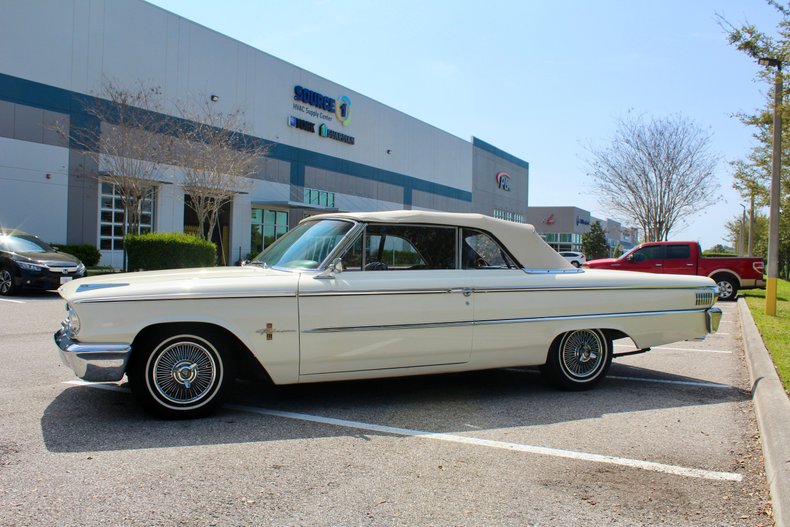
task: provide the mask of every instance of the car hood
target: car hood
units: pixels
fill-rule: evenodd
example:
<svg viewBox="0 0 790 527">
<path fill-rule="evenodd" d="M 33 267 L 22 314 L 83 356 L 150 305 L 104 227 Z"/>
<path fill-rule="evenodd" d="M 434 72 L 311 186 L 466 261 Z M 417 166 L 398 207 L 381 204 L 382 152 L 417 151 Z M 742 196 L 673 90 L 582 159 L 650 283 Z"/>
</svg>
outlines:
<svg viewBox="0 0 790 527">
<path fill-rule="evenodd" d="M 16 252 L 15 255 L 30 261 L 48 266 L 49 267 L 73 267 L 77 266 L 81 263 L 79 259 L 69 254 L 60 252 Z"/>
<path fill-rule="evenodd" d="M 257 266 L 238 267 L 196 268 L 128 273 L 118 273 L 76 280 L 62 286 L 57 290 L 63 298 L 70 302 L 139 300 L 144 299 L 227 297 L 245 297 L 280 293 L 293 294 L 296 290 L 299 273 L 264 268 Z"/>
<path fill-rule="evenodd" d="M 586 266 L 593 268 L 597 266 L 608 266 L 619 261 L 618 259 L 612 258 L 605 258 L 601 259 L 589 260 L 586 262 Z"/>
</svg>

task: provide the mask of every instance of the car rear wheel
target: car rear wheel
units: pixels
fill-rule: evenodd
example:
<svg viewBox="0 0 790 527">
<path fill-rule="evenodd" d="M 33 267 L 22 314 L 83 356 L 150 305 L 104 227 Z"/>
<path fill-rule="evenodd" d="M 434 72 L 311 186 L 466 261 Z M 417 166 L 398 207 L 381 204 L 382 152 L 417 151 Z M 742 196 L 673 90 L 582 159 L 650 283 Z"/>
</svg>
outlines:
<svg viewBox="0 0 790 527">
<path fill-rule="evenodd" d="M 548 380 L 562 389 L 576 391 L 592 388 L 605 377 L 612 361 L 611 342 L 600 330 L 592 329 L 583 329 L 568 332 L 557 338 L 550 348 L 546 363 L 540 370 Z"/>
<path fill-rule="evenodd" d="M 734 300 L 737 294 L 738 290 L 737 286 L 731 277 L 716 277 L 716 282 L 719 289 L 719 299 L 725 301 Z"/>
<path fill-rule="evenodd" d="M 6 296 L 10 296 L 15 294 L 17 290 L 14 280 L 13 273 L 9 270 L 4 268 L 0 270 L 0 295 Z"/>
<path fill-rule="evenodd" d="M 229 388 L 235 377 L 235 364 L 226 339 L 218 332 L 205 329 L 196 329 L 190 331 L 176 330 L 144 340 L 130 363 L 128 379 L 133 392 L 147 410 L 166 418 L 192 418 L 205 416 L 220 407 Z"/>
</svg>

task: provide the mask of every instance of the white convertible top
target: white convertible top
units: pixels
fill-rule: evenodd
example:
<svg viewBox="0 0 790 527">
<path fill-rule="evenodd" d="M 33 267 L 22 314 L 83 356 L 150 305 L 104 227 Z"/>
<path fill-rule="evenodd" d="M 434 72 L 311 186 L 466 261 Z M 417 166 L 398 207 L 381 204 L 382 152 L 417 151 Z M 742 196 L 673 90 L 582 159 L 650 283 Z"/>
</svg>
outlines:
<svg viewBox="0 0 790 527">
<path fill-rule="evenodd" d="M 456 213 L 410 210 L 392 210 L 394 211 L 342 213 L 331 213 L 312 216 L 302 221 L 335 218 L 352 220 L 369 223 L 387 223 L 426 224 L 469 227 L 488 232 L 500 241 L 525 269 L 573 269 L 573 266 L 548 245 L 536 232 L 532 225 L 496 219 L 485 215 L 473 213 Z"/>
</svg>

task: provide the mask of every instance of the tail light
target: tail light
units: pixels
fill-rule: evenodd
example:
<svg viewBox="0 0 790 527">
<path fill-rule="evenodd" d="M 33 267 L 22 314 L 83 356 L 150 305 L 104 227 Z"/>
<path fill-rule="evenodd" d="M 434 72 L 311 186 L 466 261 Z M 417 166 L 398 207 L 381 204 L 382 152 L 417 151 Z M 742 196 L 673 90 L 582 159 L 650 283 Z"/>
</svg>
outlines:
<svg viewBox="0 0 790 527">
<path fill-rule="evenodd" d="M 761 260 L 753 263 L 753 269 L 760 274 L 764 274 L 764 262 L 765 261 Z"/>
</svg>

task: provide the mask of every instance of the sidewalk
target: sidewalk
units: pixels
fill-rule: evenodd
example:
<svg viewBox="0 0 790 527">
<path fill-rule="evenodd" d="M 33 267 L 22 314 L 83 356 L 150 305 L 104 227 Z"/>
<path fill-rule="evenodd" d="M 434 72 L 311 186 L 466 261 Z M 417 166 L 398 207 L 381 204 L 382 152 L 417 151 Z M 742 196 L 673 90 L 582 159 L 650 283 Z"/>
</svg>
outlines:
<svg viewBox="0 0 790 527">
<path fill-rule="evenodd" d="M 752 394 L 760 432 L 765 461 L 766 476 L 769 484 L 776 527 L 790 527 L 790 403 L 767 350 L 758 331 L 746 302 L 742 298 L 737 301 L 742 325 L 744 345 L 752 387 Z"/>
</svg>

